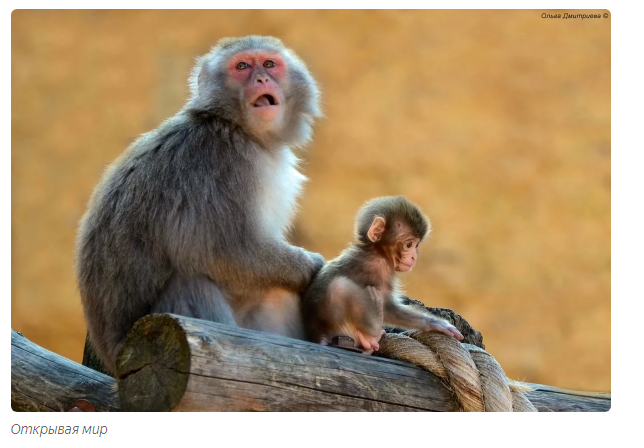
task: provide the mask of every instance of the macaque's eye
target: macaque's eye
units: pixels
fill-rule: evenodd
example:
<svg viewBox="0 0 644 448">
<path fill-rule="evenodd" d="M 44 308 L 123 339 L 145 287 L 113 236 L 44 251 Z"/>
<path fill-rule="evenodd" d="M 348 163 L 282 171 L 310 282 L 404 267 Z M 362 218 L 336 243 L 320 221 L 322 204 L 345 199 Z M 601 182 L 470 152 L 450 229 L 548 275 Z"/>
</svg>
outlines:
<svg viewBox="0 0 644 448">
<path fill-rule="evenodd" d="M 405 246 L 406 249 L 410 249 L 412 247 L 413 243 L 412 241 L 409 241 Z"/>
<path fill-rule="evenodd" d="M 238 71 L 242 71 L 250 67 L 250 66 L 248 63 L 244 62 L 239 62 L 236 64 L 236 68 Z"/>
<path fill-rule="evenodd" d="M 274 61 L 270 60 L 266 60 L 263 64 L 264 67 L 267 68 L 272 68 L 276 67 L 277 64 Z"/>
</svg>

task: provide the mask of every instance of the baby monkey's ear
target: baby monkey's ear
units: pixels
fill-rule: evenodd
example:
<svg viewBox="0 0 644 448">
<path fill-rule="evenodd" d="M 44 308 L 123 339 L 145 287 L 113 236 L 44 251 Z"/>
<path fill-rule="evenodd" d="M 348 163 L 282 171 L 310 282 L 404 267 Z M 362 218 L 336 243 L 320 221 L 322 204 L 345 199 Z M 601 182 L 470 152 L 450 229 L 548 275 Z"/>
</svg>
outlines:
<svg viewBox="0 0 644 448">
<path fill-rule="evenodd" d="M 379 216 L 376 216 L 373 221 L 367 233 L 367 235 L 370 241 L 375 243 L 381 239 L 385 229 L 386 223 L 385 219 Z"/>
</svg>

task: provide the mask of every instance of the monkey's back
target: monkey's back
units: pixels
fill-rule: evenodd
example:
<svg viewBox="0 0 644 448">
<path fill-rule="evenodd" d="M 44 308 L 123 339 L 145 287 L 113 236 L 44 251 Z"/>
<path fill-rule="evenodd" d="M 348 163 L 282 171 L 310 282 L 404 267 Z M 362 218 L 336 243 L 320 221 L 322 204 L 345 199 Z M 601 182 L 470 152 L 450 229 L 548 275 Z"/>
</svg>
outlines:
<svg viewBox="0 0 644 448">
<path fill-rule="evenodd" d="M 322 329 L 331 327 L 333 321 L 337 319 L 327 305 L 330 298 L 329 293 L 331 282 L 338 277 L 346 277 L 357 285 L 363 287 L 371 285 L 381 287 L 382 280 L 377 276 L 370 275 L 369 270 L 365 268 L 365 256 L 353 245 L 352 244 L 337 257 L 327 262 L 313 280 L 303 296 L 302 305 L 303 316 L 308 339 L 317 343 L 323 332 Z"/>
<path fill-rule="evenodd" d="M 183 276 L 204 272 L 204 265 L 208 263 L 207 253 L 220 247 L 221 243 L 207 237 L 218 233 L 219 227 L 238 228 L 247 221 L 244 205 L 231 199 L 239 197 L 239 192 L 253 187 L 239 173 L 239 167 L 248 161 L 235 141 L 239 139 L 229 125 L 213 120 L 207 121 L 183 111 L 154 130 L 140 137 L 108 169 L 93 194 L 87 212 L 81 221 L 77 237 L 76 254 L 76 273 L 86 320 L 92 341 L 110 369 L 123 339 L 136 320 L 150 312 L 165 285 L 179 267 Z M 228 236 L 234 242 L 235 234 Z"/>
</svg>

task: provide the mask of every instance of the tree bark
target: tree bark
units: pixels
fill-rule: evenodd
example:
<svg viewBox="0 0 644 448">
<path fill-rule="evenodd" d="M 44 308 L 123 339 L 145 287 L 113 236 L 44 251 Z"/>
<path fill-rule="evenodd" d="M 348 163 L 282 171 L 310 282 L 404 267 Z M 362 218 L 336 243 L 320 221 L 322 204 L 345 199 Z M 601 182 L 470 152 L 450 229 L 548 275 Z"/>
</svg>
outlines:
<svg viewBox="0 0 644 448">
<path fill-rule="evenodd" d="M 453 411 L 459 409 L 456 399 L 439 378 L 406 362 L 374 357 L 267 333 L 258 332 L 180 316 L 163 314 L 147 316 L 139 320 L 128 336 L 117 361 L 117 382 L 122 409 L 130 411 Z M 535 390 L 527 396 L 540 411 L 603 411 L 610 409 L 610 394 L 596 394 L 571 391 L 532 384 Z"/>
<path fill-rule="evenodd" d="M 31 342 L 16 331 L 11 330 L 11 406 L 14 411 L 67 411 L 74 407 L 82 408 L 87 404 L 83 402 L 77 406 L 71 406 L 75 402 L 83 399 L 90 402 L 97 411 L 119 411 L 116 382 L 113 378 L 97 372 L 42 348 Z"/>
<path fill-rule="evenodd" d="M 150 315 L 140 320 L 129 335 L 118 360 L 118 395 L 114 379 L 43 349 L 12 330 L 11 406 L 14 411 L 67 411 L 71 408 L 102 411 L 130 410 L 243 411 L 253 410 L 280 411 L 453 411 L 459 409 L 455 397 L 437 377 L 406 362 L 374 357 L 274 335 L 173 315 Z M 587 393 L 528 383 L 534 390 L 526 395 L 539 411 L 608 411 L 611 405 L 611 393 Z"/>
</svg>

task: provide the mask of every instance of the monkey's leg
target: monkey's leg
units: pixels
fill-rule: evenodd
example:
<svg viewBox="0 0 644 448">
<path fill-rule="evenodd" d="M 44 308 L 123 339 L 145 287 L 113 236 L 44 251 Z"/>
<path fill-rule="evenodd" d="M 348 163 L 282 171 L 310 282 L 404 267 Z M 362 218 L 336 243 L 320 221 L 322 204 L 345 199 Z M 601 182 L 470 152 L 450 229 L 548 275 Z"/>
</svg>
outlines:
<svg viewBox="0 0 644 448">
<path fill-rule="evenodd" d="M 205 277 L 183 277 L 175 276 L 169 282 L 162 294 L 159 301 L 153 306 L 151 313 L 171 313 L 237 326 L 232 310 L 230 306 L 215 283 Z"/>
<path fill-rule="evenodd" d="M 278 334 L 298 339 L 305 339 L 305 334 L 302 321 L 301 304 L 301 298 L 297 293 L 283 288 L 276 287 L 268 290 L 256 298 L 257 305 L 249 309 L 238 318 L 241 327 Z"/>
<path fill-rule="evenodd" d="M 327 296 L 329 312 L 332 321 L 333 331 L 339 333 L 327 335 L 329 337 L 344 335 L 351 337 L 363 348 L 365 353 L 370 354 L 379 348 L 378 342 L 382 334 L 383 317 L 382 300 L 371 292 L 346 277 L 338 277 L 329 284 Z"/>
</svg>

